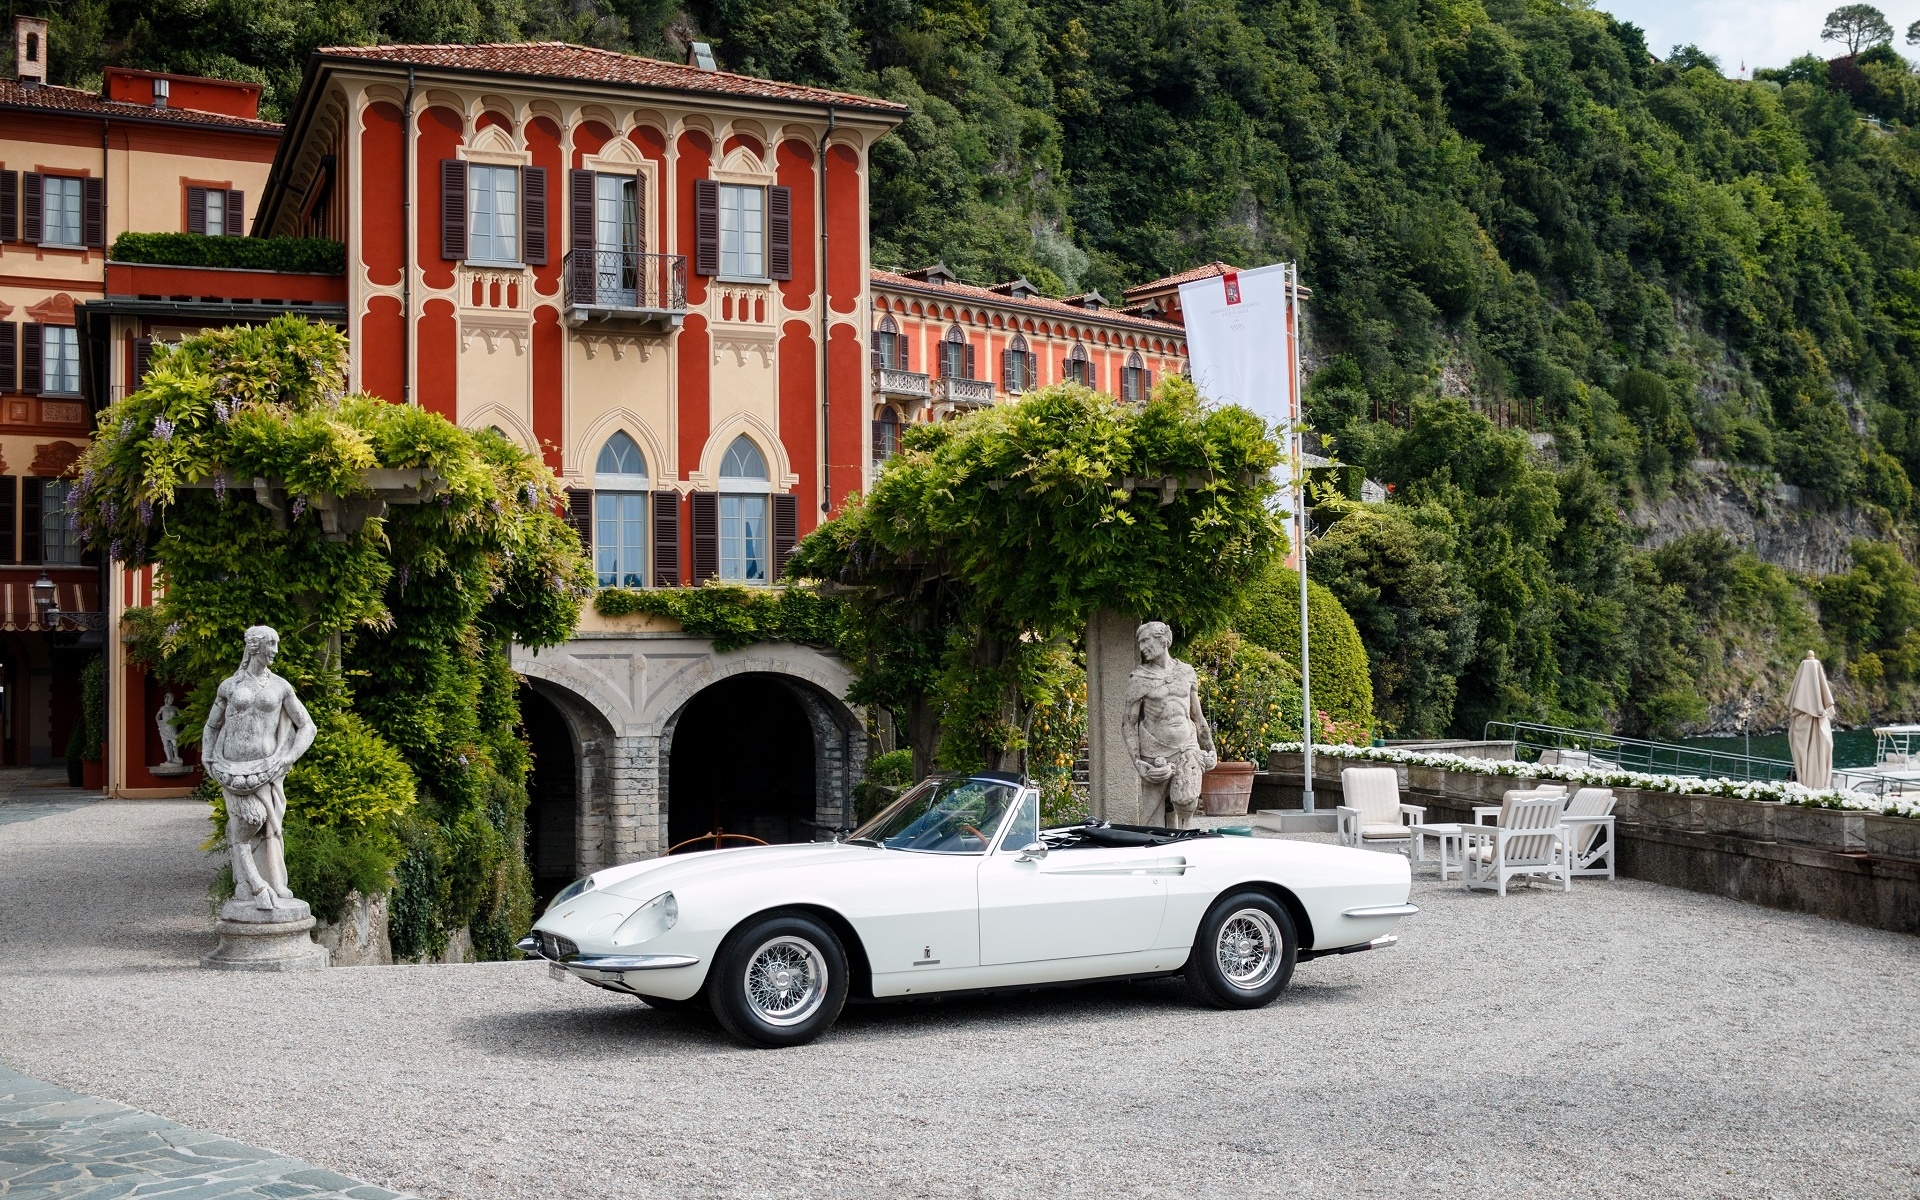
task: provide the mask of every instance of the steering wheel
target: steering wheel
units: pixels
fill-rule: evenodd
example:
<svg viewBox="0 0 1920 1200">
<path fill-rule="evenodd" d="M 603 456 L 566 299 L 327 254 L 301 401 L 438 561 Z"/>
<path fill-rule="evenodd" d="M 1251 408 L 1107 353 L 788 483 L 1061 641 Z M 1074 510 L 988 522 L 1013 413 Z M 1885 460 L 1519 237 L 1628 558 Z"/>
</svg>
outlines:
<svg viewBox="0 0 1920 1200">
<path fill-rule="evenodd" d="M 984 847 L 987 837 L 973 825 L 962 822 L 958 827 L 963 831 L 981 841 Z"/>
</svg>

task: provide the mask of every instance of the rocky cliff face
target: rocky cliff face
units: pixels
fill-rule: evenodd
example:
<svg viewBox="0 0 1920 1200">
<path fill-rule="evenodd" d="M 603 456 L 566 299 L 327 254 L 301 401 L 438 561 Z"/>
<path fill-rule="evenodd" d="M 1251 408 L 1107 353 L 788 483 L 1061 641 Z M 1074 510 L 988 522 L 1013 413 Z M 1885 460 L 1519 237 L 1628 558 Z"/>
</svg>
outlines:
<svg viewBox="0 0 1920 1200">
<path fill-rule="evenodd" d="M 1676 485 L 1675 490 L 1656 503 L 1638 507 L 1627 514 L 1643 546 L 1653 549 L 1694 531 L 1718 529 L 1768 563 L 1805 574 L 1825 575 L 1843 572 L 1853 565 L 1848 549 L 1855 538 L 1885 540 L 1895 535 L 1879 528 L 1864 510 L 1829 507 L 1799 488 L 1715 461 L 1695 461 L 1694 475 Z"/>
</svg>

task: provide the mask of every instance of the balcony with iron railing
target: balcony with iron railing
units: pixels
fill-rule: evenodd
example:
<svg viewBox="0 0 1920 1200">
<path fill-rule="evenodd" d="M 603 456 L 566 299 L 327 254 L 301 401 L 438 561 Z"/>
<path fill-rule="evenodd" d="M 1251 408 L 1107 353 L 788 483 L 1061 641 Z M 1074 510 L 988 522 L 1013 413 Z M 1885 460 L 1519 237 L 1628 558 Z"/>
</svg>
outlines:
<svg viewBox="0 0 1920 1200">
<path fill-rule="evenodd" d="M 563 267 L 564 307 L 569 325 L 606 324 L 645 327 L 666 331 L 680 326 L 687 312 L 685 255 L 651 254 L 622 250 L 575 251 L 566 254 Z"/>
</svg>

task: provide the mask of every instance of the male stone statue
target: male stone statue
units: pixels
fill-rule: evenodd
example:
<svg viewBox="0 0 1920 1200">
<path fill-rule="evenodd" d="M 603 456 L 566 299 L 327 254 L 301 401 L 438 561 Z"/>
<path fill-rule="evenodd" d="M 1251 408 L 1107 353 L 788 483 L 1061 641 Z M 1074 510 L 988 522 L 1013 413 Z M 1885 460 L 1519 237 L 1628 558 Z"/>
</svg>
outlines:
<svg viewBox="0 0 1920 1200">
<path fill-rule="evenodd" d="M 169 692 L 164 695 L 162 705 L 154 715 L 167 765 L 182 765 L 178 747 L 178 730 L 176 722 L 180 714 L 175 705 L 173 693 Z"/>
<path fill-rule="evenodd" d="M 1174 828 L 1187 828 L 1199 803 L 1202 773 L 1218 765 L 1211 732 L 1201 710 L 1194 667 L 1171 657 L 1172 630 L 1163 622 L 1148 621 L 1139 626 L 1135 637 L 1142 663 L 1131 672 L 1127 685 L 1123 737 L 1141 780 L 1141 822 L 1156 826 L 1165 817 Z"/>
<path fill-rule="evenodd" d="M 312 719 L 286 680 L 269 670 L 279 646 L 278 634 L 267 626 L 246 629 L 242 666 L 220 686 L 203 730 L 202 752 L 205 767 L 222 789 L 228 815 L 227 836 L 232 855 L 236 906 L 249 903 L 261 910 L 298 906 L 287 886 L 283 827 L 286 805 L 283 780 L 294 763 L 310 747 L 316 732 Z"/>
</svg>

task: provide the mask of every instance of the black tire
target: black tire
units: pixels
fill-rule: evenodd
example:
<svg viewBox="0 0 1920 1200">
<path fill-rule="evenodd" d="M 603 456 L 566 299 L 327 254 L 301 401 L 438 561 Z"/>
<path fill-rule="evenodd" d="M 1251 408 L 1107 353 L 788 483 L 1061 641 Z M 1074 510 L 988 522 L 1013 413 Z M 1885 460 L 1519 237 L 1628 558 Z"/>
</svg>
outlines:
<svg viewBox="0 0 1920 1200">
<path fill-rule="evenodd" d="M 774 914 L 752 919 L 731 934 L 717 955 L 706 985 L 706 998 L 720 1024 L 741 1043 L 760 1048 L 780 1048 L 808 1043 L 834 1025 L 848 993 L 849 974 L 845 952 L 836 934 L 823 923 L 804 914 Z"/>
<path fill-rule="evenodd" d="M 1185 971 L 1189 987 L 1198 1001 L 1215 1008 L 1251 1009 L 1266 1006 L 1287 986 L 1297 959 L 1298 939 L 1295 926 L 1285 907 L 1267 893 L 1244 889 L 1219 898 L 1200 922 Z M 1230 971 L 1228 962 L 1236 962 L 1242 969 Z M 1222 945 L 1229 938 L 1234 944 Z"/>
</svg>

